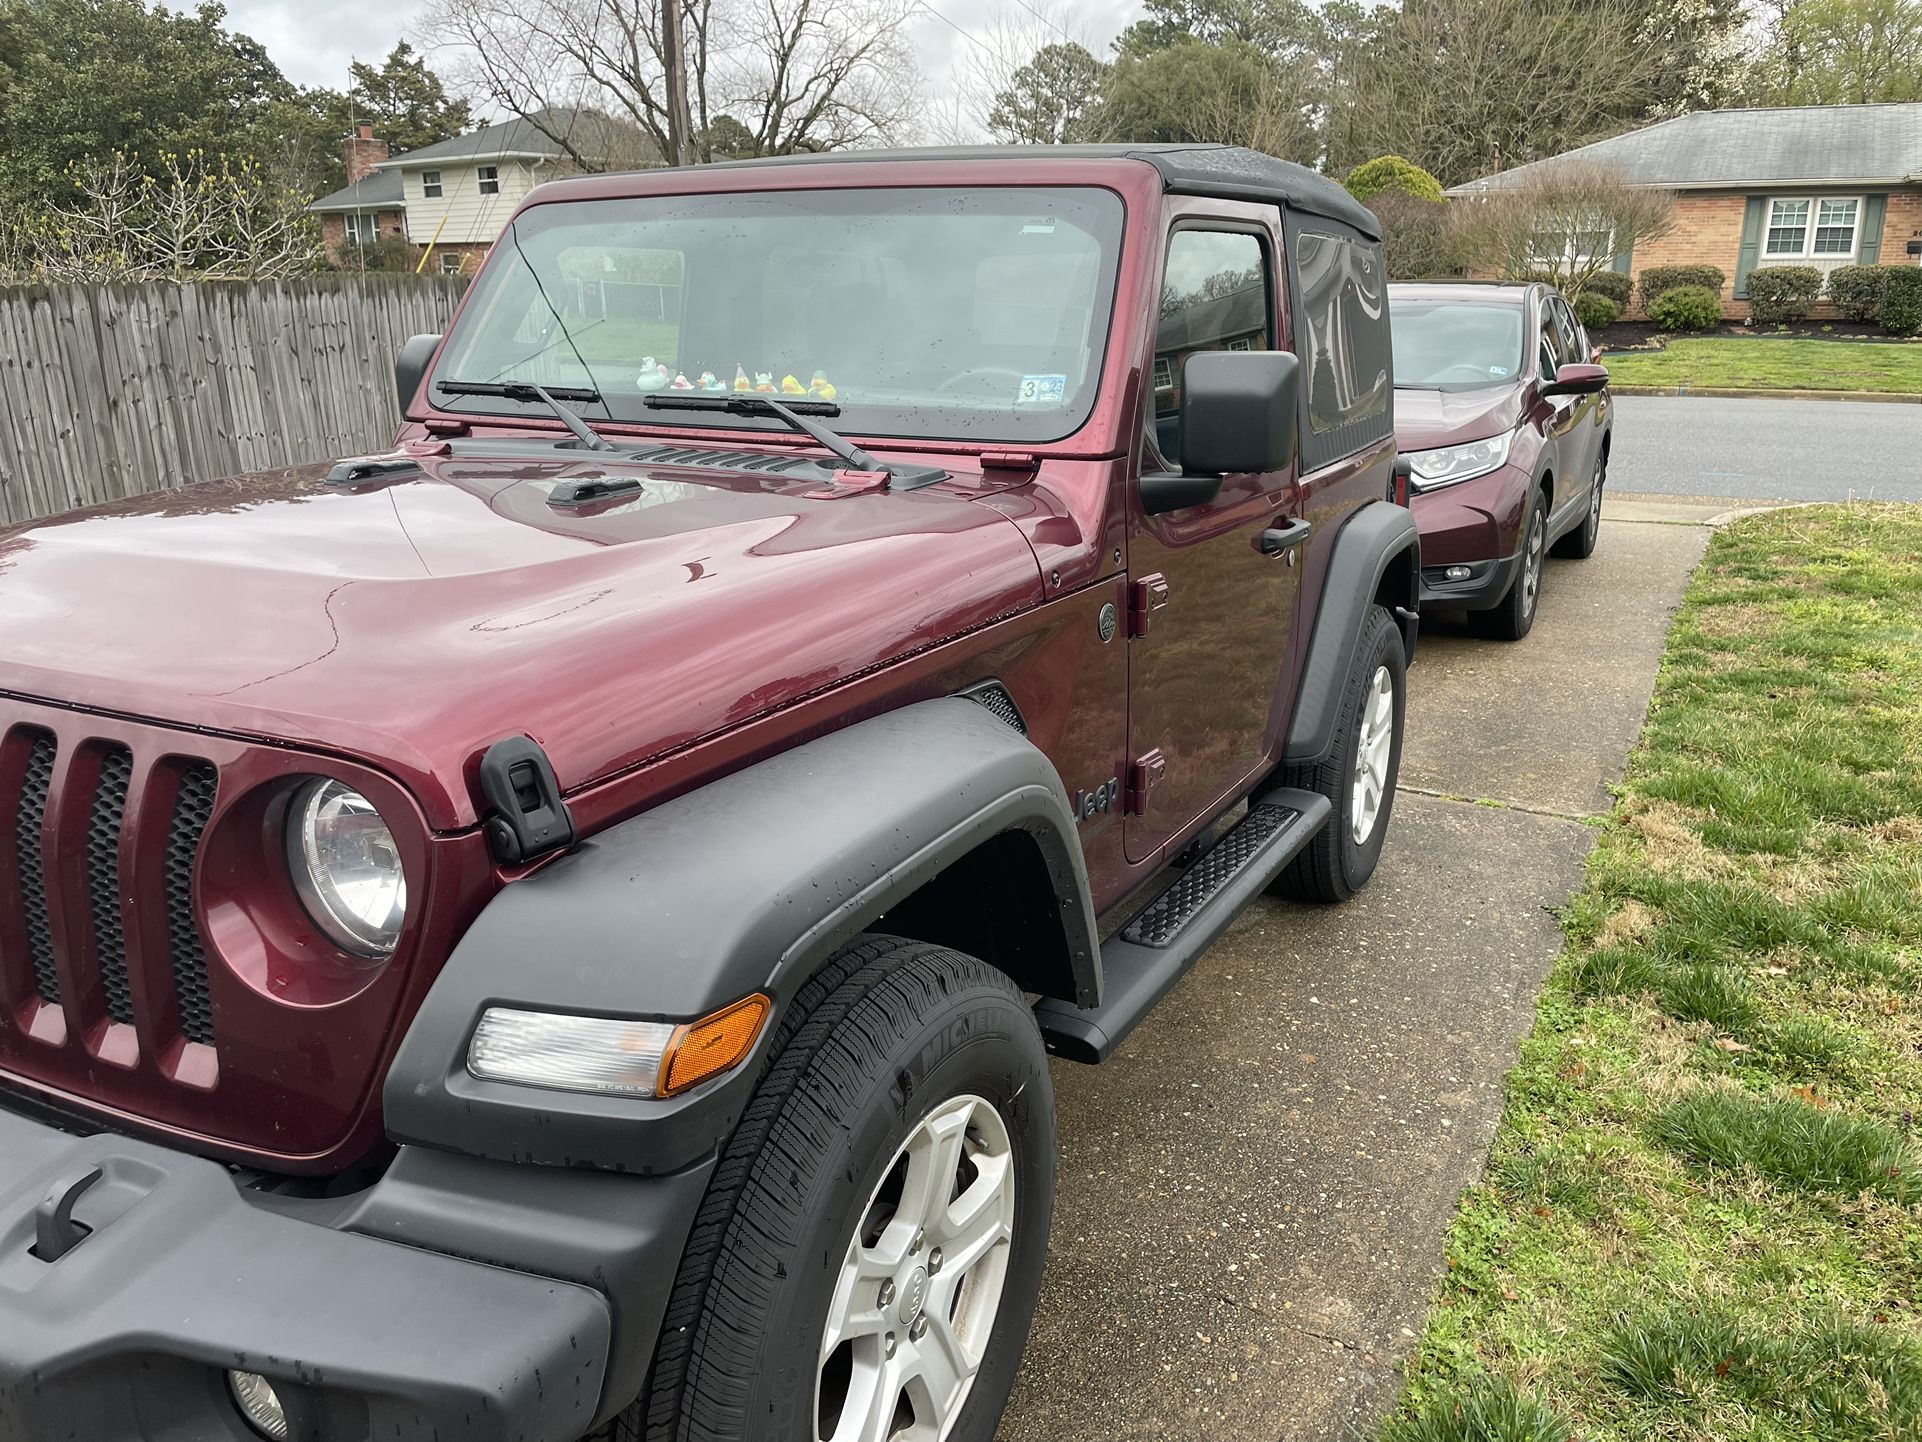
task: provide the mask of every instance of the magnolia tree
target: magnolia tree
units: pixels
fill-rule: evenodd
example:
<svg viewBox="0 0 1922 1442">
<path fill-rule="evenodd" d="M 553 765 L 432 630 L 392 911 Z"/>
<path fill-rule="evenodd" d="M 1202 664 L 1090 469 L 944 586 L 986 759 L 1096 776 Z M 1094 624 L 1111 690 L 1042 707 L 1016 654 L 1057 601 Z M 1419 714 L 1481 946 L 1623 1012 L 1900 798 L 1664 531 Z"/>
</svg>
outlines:
<svg viewBox="0 0 1922 1442">
<path fill-rule="evenodd" d="M 313 273 L 322 255 L 317 227 L 302 194 L 254 165 L 192 153 L 164 156 L 144 169 L 125 153 L 75 167 L 71 177 L 79 199 L 0 222 L 0 281 L 266 280 Z"/>
<path fill-rule="evenodd" d="M 1468 267 L 1514 277 L 1540 275 L 1570 295 L 1578 294 L 1595 274 L 1610 267 L 1615 257 L 1672 231 L 1675 223 L 1674 202 L 1669 192 L 1632 186 L 1613 169 L 1579 162 L 1546 162 L 1450 205 L 1448 227 L 1453 253 Z"/>
</svg>

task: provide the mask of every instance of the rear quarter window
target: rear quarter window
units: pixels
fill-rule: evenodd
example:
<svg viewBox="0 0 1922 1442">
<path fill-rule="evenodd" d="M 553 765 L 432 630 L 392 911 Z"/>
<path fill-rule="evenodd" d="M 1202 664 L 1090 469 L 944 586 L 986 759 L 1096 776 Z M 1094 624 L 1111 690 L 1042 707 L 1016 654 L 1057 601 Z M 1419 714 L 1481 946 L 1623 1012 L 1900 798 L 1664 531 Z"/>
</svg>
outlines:
<svg viewBox="0 0 1922 1442">
<path fill-rule="evenodd" d="M 1309 469 L 1331 464 L 1385 439 L 1391 430 L 1390 406 L 1392 357 L 1380 246 L 1360 238 L 1304 230 L 1291 237 L 1295 344 L 1304 379 L 1303 467 Z"/>
</svg>

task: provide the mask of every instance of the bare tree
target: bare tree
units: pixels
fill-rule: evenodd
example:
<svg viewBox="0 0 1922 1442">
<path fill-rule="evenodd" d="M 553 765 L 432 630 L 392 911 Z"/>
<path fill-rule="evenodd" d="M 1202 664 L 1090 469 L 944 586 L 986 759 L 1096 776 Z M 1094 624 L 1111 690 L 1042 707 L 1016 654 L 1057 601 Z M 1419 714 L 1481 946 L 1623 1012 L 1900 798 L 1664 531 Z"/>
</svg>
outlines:
<svg viewBox="0 0 1922 1442">
<path fill-rule="evenodd" d="M 915 0 L 781 0 L 777 6 L 750 0 L 434 0 L 421 25 L 424 41 L 451 54 L 455 77 L 476 94 L 535 125 L 580 169 L 600 170 L 638 163 L 632 155 L 610 154 L 605 124 L 584 135 L 580 116 L 617 117 L 646 139 L 659 157 L 710 160 L 711 140 L 722 120 L 738 121 L 758 155 L 835 148 L 887 139 L 903 128 L 913 110 L 913 64 L 901 34 Z M 675 32 L 664 29 L 664 12 L 679 17 Z"/>
<path fill-rule="evenodd" d="M 1638 113 L 1645 98 L 1642 79 L 1624 59 L 1624 46 L 1640 20 L 1633 0 L 1407 0 L 1398 12 L 1389 12 L 1352 68 L 1346 93 L 1345 142 L 1358 155 L 1393 153 L 1408 156 L 1450 185 L 1555 154 L 1627 128 L 1623 117 Z"/>
<path fill-rule="evenodd" d="M 1467 265 L 1509 276 L 1542 275 L 1570 295 L 1579 293 L 1590 278 L 1610 265 L 1615 256 L 1671 232 L 1675 224 L 1674 200 L 1669 191 L 1632 186 L 1613 169 L 1576 161 L 1545 163 L 1512 180 L 1456 200 L 1448 209 L 1448 238 L 1456 255 Z"/>
</svg>

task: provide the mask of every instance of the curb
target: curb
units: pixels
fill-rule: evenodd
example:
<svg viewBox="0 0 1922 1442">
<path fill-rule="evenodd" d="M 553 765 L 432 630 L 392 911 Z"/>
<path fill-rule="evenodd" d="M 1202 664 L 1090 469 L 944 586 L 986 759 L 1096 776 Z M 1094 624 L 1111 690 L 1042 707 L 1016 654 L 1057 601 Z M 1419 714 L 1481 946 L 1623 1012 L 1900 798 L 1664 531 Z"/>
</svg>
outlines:
<svg viewBox="0 0 1922 1442">
<path fill-rule="evenodd" d="M 1620 384 L 1611 382 L 1609 390 L 1614 395 L 1729 398 L 1754 398 L 1788 400 L 1846 401 L 1905 404 L 1922 404 L 1922 394 L 1861 391 L 1777 389 L 1720 387 L 1692 387 L 1684 383 L 1670 386 Z"/>
</svg>

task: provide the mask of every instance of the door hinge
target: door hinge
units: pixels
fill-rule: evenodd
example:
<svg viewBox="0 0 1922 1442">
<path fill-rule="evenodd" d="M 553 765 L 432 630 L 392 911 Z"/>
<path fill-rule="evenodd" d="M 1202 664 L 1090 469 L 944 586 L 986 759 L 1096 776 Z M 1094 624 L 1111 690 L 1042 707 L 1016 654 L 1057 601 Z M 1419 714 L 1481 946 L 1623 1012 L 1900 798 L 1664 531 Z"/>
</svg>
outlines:
<svg viewBox="0 0 1922 1442">
<path fill-rule="evenodd" d="M 1168 606 L 1170 589 L 1166 576 L 1160 573 L 1154 573 L 1130 582 L 1128 597 L 1128 637 L 1133 638 L 1148 635 L 1153 615 Z"/>
<path fill-rule="evenodd" d="M 1133 761 L 1129 769 L 1126 802 L 1126 813 L 1134 815 L 1146 815 L 1154 792 L 1165 774 L 1165 758 L 1161 750 L 1155 749 Z"/>
</svg>

